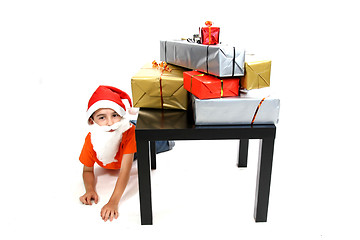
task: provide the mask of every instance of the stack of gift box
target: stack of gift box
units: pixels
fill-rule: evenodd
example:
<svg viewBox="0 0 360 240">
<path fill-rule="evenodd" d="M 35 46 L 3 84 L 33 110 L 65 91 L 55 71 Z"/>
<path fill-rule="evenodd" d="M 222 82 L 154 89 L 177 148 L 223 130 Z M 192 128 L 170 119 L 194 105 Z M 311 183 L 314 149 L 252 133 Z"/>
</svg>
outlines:
<svg viewBox="0 0 360 240">
<path fill-rule="evenodd" d="M 278 122 L 280 101 L 269 94 L 270 81 L 271 61 L 264 60 L 260 61 L 248 61 L 248 55 L 245 60 L 245 50 L 219 43 L 219 29 L 207 24 L 207 27 L 201 28 L 201 42 L 185 40 L 171 41 L 160 41 L 160 63 L 154 62 L 144 65 L 137 74 L 133 76 L 131 81 L 134 106 L 144 108 L 177 109 L 187 110 L 189 106 L 193 109 L 195 125 L 218 125 L 241 124 L 273 124 Z"/>
</svg>

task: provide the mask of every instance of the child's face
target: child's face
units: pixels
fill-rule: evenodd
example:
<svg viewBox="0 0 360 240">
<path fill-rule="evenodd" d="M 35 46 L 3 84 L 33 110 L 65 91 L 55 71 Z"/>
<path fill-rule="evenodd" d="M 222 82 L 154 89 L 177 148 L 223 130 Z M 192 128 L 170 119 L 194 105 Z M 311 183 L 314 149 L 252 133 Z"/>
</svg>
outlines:
<svg viewBox="0 0 360 240">
<path fill-rule="evenodd" d="M 112 109 L 108 108 L 104 108 L 96 110 L 92 116 L 92 120 L 100 126 L 110 126 L 120 121 L 121 120 L 121 116 L 116 112 Z M 91 124 L 94 122 L 90 121 Z"/>
</svg>

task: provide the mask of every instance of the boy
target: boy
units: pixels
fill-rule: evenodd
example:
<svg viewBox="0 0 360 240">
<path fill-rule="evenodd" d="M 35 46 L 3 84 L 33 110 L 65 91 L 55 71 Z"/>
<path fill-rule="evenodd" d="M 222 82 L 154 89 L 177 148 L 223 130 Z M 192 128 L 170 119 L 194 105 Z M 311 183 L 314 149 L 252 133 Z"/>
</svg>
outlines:
<svg viewBox="0 0 360 240">
<path fill-rule="evenodd" d="M 99 199 L 95 189 L 95 185 L 94 166 L 95 162 L 103 168 L 112 169 L 120 169 L 117 181 L 113 193 L 108 202 L 101 210 L 101 216 L 104 221 L 118 219 L 118 204 L 129 180 L 131 168 L 136 150 L 135 131 L 135 126 L 122 116 L 127 112 L 122 100 L 127 99 L 131 107 L 132 105 L 130 97 L 124 92 L 116 88 L 108 86 L 99 86 L 90 98 L 87 111 L 88 123 L 91 129 L 87 136 L 79 158 L 80 162 L 84 164 L 83 171 L 83 179 L 86 191 L 84 195 L 80 197 L 80 201 L 84 204 L 91 205 L 93 200 L 97 204 Z"/>
</svg>

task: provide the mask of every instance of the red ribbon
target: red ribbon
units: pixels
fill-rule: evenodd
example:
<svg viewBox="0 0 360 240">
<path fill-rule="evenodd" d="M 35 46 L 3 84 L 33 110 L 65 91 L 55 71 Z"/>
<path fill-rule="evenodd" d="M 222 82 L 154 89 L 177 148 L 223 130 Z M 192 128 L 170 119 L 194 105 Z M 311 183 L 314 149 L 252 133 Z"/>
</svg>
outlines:
<svg viewBox="0 0 360 240">
<path fill-rule="evenodd" d="M 153 68 L 155 68 L 161 71 L 161 73 L 159 79 L 160 89 L 161 105 L 162 110 L 163 108 L 164 101 L 163 98 L 162 81 L 162 78 L 161 78 L 165 70 L 166 71 L 170 72 L 172 71 L 169 67 L 167 63 L 163 61 L 158 64 L 155 60 L 151 63 L 153 64 Z"/>
<path fill-rule="evenodd" d="M 163 109 L 163 105 L 164 103 L 163 99 L 162 84 L 162 78 L 161 78 L 163 73 L 164 72 L 162 72 L 159 79 L 160 89 L 161 104 L 161 108 Z"/>
<path fill-rule="evenodd" d="M 265 98 L 266 98 L 268 97 L 264 97 L 260 102 L 257 107 L 252 120 L 251 122 L 251 126 L 253 124 L 257 115 L 259 109 L 263 102 L 264 102 Z"/>
</svg>

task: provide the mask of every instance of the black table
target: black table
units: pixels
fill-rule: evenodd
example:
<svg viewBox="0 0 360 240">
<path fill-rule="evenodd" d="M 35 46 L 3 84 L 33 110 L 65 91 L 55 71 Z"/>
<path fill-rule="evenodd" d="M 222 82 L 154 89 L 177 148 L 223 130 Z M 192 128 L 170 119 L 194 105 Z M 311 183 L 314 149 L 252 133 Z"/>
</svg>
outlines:
<svg viewBox="0 0 360 240">
<path fill-rule="evenodd" d="M 223 139 L 240 139 L 238 167 L 246 167 L 247 163 L 248 147 L 249 139 L 260 139 L 259 157 L 258 172 L 256 186 L 255 208 L 254 217 L 256 222 L 267 222 L 267 217 L 270 187 L 273 156 L 274 144 L 276 129 L 275 125 L 230 125 L 208 126 L 198 126 L 193 124 L 192 111 L 151 109 L 140 109 L 138 117 L 136 129 L 138 176 L 141 218 L 141 224 L 151 225 L 153 220 L 152 213 L 151 185 L 150 176 L 150 164 L 152 169 L 156 169 L 155 141 L 160 140 L 200 140 Z"/>
</svg>

